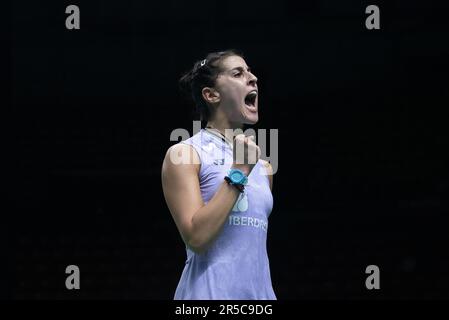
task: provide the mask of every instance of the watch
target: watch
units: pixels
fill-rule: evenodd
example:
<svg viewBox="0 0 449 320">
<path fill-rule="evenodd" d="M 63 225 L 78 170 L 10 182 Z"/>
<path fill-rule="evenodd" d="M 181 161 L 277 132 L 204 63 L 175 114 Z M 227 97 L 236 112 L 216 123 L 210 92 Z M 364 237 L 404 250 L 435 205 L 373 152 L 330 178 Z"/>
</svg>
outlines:
<svg viewBox="0 0 449 320">
<path fill-rule="evenodd" d="M 248 181 L 248 177 L 241 170 L 237 169 L 231 169 L 228 174 L 224 179 L 230 184 L 233 185 L 238 188 L 241 193 L 245 192 L 244 191 L 244 187 L 247 183 Z"/>
</svg>

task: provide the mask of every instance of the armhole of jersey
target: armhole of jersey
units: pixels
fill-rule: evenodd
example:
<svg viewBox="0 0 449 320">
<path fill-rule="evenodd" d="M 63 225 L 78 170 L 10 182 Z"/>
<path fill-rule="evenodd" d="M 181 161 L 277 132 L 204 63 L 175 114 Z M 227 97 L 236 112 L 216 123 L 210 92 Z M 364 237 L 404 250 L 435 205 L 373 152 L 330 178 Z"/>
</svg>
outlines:
<svg viewBox="0 0 449 320">
<path fill-rule="evenodd" d="M 264 163 L 265 162 L 270 163 L 267 161 L 262 159 L 261 163 L 264 170 L 264 172 L 268 182 L 268 186 L 270 190 L 270 192 L 272 192 L 270 179 L 269 177 L 268 170 Z"/>
<path fill-rule="evenodd" d="M 202 171 L 203 167 L 202 162 L 203 164 L 203 159 L 201 157 L 201 150 L 197 150 L 200 148 L 196 146 L 195 143 L 191 142 L 181 141 L 180 143 L 190 146 L 197 154 L 200 161 L 199 177 L 200 176 L 201 176 Z"/>
</svg>

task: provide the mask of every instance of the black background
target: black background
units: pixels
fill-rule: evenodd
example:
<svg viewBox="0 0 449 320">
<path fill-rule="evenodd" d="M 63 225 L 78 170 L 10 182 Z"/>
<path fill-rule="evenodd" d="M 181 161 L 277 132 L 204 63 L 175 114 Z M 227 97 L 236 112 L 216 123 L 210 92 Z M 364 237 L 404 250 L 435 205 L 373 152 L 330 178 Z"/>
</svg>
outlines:
<svg viewBox="0 0 449 320">
<path fill-rule="evenodd" d="M 209 52 L 232 48 L 240 49 L 259 80 L 260 95 L 258 128 L 279 129 L 279 169 L 274 178 L 274 208 L 270 218 L 268 245 L 273 286 L 279 299 L 390 298 L 447 298 L 449 294 L 448 205 L 447 110 L 449 99 L 448 5 L 435 1 L 281 1 L 92 1 L 22 1 L 13 3 L 11 89 L 14 140 L 16 147 L 14 201 L 13 224 L 7 235 L 11 272 L 1 280 L 7 284 L 4 297 L 18 299 L 172 299 L 186 258 L 184 246 L 164 201 L 160 178 L 161 165 L 174 128 L 185 128 L 192 132 L 192 103 L 180 95 L 177 84 L 180 75 Z M 81 269 L 81 290 L 65 289 L 65 267 L 74 263 Z M 65 29 L 65 8 L 72 3 L 80 6 L 81 30 Z M 381 271 L 381 290 L 365 289 L 365 268 L 374 263 Z M 365 8 L 372 3 L 380 6 L 381 30 L 367 30 Z"/>
</svg>

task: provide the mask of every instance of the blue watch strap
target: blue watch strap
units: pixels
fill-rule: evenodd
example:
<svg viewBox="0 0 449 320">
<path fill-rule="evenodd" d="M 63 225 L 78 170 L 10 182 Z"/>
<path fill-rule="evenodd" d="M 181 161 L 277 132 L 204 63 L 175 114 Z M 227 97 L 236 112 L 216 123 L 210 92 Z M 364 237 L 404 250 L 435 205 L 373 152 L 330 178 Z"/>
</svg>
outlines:
<svg viewBox="0 0 449 320">
<path fill-rule="evenodd" d="M 244 191 L 245 186 L 242 184 L 237 184 L 232 182 L 231 179 L 227 176 L 224 177 L 224 178 L 227 183 L 234 186 L 238 189 L 240 193 L 243 193 Z"/>
</svg>

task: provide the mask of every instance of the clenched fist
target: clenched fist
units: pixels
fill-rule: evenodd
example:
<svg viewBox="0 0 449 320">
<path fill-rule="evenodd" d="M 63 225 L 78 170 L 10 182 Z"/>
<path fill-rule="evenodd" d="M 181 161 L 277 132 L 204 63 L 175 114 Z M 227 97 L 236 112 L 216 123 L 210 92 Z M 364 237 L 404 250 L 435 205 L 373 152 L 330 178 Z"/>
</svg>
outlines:
<svg viewBox="0 0 449 320">
<path fill-rule="evenodd" d="M 254 136 L 247 137 L 243 134 L 239 134 L 234 138 L 233 145 L 233 162 L 232 167 L 240 170 L 244 172 L 248 176 L 256 164 L 260 157 L 261 153 L 260 149 L 257 145 L 254 140 Z"/>
</svg>

